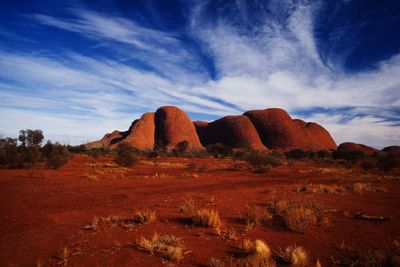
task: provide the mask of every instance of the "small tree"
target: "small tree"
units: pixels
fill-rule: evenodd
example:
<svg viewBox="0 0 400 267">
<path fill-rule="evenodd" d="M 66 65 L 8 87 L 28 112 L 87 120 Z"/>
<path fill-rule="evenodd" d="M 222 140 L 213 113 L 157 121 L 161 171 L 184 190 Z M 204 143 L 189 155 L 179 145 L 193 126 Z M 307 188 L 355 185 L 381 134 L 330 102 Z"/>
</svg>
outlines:
<svg viewBox="0 0 400 267">
<path fill-rule="evenodd" d="M 18 138 L 21 143 L 22 146 L 25 147 L 32 147 L 34 146 L 39 147 L 42 142 L 44 138 L 43 131 L 39 129 L 35 130 L 28 129 L 24 130 L 20 130 L 19 132 L 19 136 Z"/>
<path fill-rule="evenodd" d="M 120 165 L 128 167 L 129 166 L 133 166 L 137 161 L 136 154 L 136 150 L 128 144 L 124 142 L 123 142 L 117 147 L 116 154 L 115 162 Z"/>
</svg>

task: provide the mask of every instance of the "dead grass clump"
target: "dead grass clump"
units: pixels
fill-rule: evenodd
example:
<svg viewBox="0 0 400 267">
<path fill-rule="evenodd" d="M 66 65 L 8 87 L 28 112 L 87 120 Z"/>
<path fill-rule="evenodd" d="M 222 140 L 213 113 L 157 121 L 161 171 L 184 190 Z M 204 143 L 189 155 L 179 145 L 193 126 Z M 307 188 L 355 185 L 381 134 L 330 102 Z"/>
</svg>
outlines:
<svg viewBox="0 0 400 267">
<path fill-rule="evenodd" d="M 156 217 L 156 215 L 155 211 L 151 211 L 147 209 L 143 209 L 145 210 L 136 211 L 136 212 L 133 218 L 131 219 L 134 223 L 139 224 L 147 224 L 152 222 L 155 221 Z"/>
<path fill-rule="evenodd" d="M 220 230 L 219 228 L 216 229 L 218 230 L 217 233 L 220 237 L 221 236 L 222 239 L 230 241 L 231 240 L 237 240 L 237 233 L 235 229 L 233 228 L 224 229 Z"/>
<path fill-rule="evenodd" d="M 60 260 L 60 262 L 58 262 L 58 265 L 65 266 L 67 266 L 69 260 L 70 252 L 66 246 L 65 248 L 64 246 L 62 255 L 58 257 Z"/>
<path fill-rule="evenodd" d="M 272 219 L 272 215 L 268 210 L 267 208 L 256 205 L 254 206 L 247 206 L 245 210 L 241 216 L 241 219 L 246 225 L 249 229 L 253 228 L 254 226 L 263 224 Z"/>
<path fill-rule="evenodd" d="M 395 241 L 385 243 L 378 249 L 372 249 L 365 251 L 367 252 L 358 253 L 351 248 L 347 246 L 343 243 L 337 248 L 341 251 L 341 255 L 331 257 L 332 263 L 336 265 L 355 266 L 365 266 L 378 267 L 382 266 L 395 267 L 400 266 L 400 240 L 393 240 Z"/>
<path fill-rule="evenodd" d="M 174 262 L 178 262 L 183 258 L 183 254 L 184 247 L 182 242 L 180 238 L 178 238 L 173 235 L 166 234 L 160 235 L 155 233 L 151 239 L 147 239 L 142 237 L 136 241 L 137 247 L 142 250 Z"/>
<path fill-rule="evenodd" d="M 215 258 L 211 258 L 210 262 L 208 263 L 208 267 L 224 267 L 225 265 L 225 263 L 224 262 L 220 260 Z"/>
<path fill-rule="evenodd" d="M 311 184 L 298 185 L 294 186 L 293 191 L 298 192 L 314 194 L 320 193 L 337 194 L 341 194 L 345 192 L 346 190 L 345 186 L 337 185 L 336 185 L 316 184 L 309 183 Z"/>
<path fill-rule="evenodd" d="M 156 215 L 155 211 L 151 211 L 146 209 L 136 211 L 132 217 L 128 217 L 115 215 L 111 215 L 104 217 L 94 217 L 92 223 L 84 227 L 83 230 L 96 230 L 102 224 L 108 224 L 112 226 L 119 226 L 125 228 L 132 228 L 136 227 L 141 224 L 147 224 L 152 222 L 156 220 Z"/>
<path fill-rule="evenodd" d="M 191 214 L 189 218 L 192 222 L 195 225 L 207 227 L 212 227 L 217 228 L 221 226 L 222 224 L 218 211 L 217 211 L 213 209 L 202 208 L 200 209 L 196 209 L 193 214 Z"/>
<path fill-rule="evenodd" d="M 291 230 L 297 232 L 303 233 L 306 227 L 312 225 L 316 225 L 322 221 L 322 214 L 320 209 L 317 205 L 312 202 L 298 201 L 292 201 L 281 200 L 273 202 L 273 205 L 276 213 L 281 216 L 287 227 Z"/>
<path fill-rule="evenodd" d="M 258 239 L 259 240 L 252 241 L 248 239 L 245 239 L 241 247 L 243 251 L 246 255 L 246 257 L 237 259 L 231 262 L 231 266 L 238 267 L 251 267 L 255 266 L 260 267 L 275 267 L 276 265 L 271 256 L 271 251 L 267 244 L 263 241 Z"/>
<path fill-rule="evenodd" d="M 197 226 L 209 227 L 218 228 L 223 225 L 219 215 L 218 211 L 214 210 L 215 209 L 203 208 L 196 208 L 192 199 L 188 199 L 190 200 L 185 200 L 185 204 L 181 206 L 181 210 L 187 217 L 189 221 L 193 224 Z"/>
<path fill-rule="evenodd" d="M 376 193 L 385 193 L 388 191 L 387 189 L 383 187 L 373 186 L 372 184 L 366 183 L 354 183 L 352 187 L 352 191 L 356 192 L 360 194 L 365 193 L 363 192 Z"/>
<path fill-rule="evenodd" d="M 286 264 L 290 264 L 290 266 L 303 267 L 309 266 L 309 262 L 308 253 L 303 247 L 294 245 L 296 246 L 290 246 L 288 247 L 284 250 L 278 250 L 276 253 L 279 259 Z M 317 264 L 318 266 L 318 261 Z"/>
</svg>

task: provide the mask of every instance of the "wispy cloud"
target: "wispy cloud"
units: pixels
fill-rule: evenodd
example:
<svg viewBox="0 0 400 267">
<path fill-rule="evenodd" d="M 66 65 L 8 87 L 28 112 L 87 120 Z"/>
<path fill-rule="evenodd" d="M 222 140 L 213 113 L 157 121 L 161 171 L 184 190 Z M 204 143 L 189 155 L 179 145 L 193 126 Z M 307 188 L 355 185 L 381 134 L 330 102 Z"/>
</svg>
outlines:
<svg viewBox="0 0 400 267">
<path fill-rule="evenodd" d="M 237 19 L 251 24 L 246 1 L 237 1 L 235 18 L 221 17 L 210 19 L 207 14 L 207 3 L 191 3 L 186 31 L 183 35 L 196 41 L 201 51 L 196 51 L 183 40 L 182 33 L 166 32 L 153 29 L 121 16 L 104 14 L 82 9 L 73 9 L 69 18 L 35 14 L 31 17 L 42 27 L 50 27 L 73 33 L 92 42 L 94 47 L 103 46 L 110 50 L 109 54 L 89 54 L 66 49 L 62 54 L 38 53 L 34 55 L 11 50 L 0 50 L 0 79 L 1 112 L 9 117 L 0 124 L 0 131 L 7 131 L 36 126 L 55 136 L 68 128 L 70 135 L 100 137 L 105 132 L 116 128 L 126 129 L 131 121 L 144 112 L 166 104 L 178 105 L 191 114 L 197 113 L 214 117 L 239 113 L 251 109 L 273 107 L 281 107 L 308 120 L 315 120 L 328 128 L 338 142 L 351 141 L 365 143 L 379 147 L 400 142 L 399 126 L 394 126 L 400 101 L 400 56 L 395 56 L 389 60 L 381 63 L 377 69 L 357 74 L 348 74 L 336 64 L 328 67 L 320 57 L 313 31 L 318 5 L 288 0 L 284 1 L 270 1 L 267 7 L 261 5 L 257 10 L 258 26 L 253 28 L 239 25 Z M 202 64 L 201 53 L 210 58 L 215 68 L 215 79 L 209 77 L 207 68 Z M 326 109 L 342 112 L 327 113 Z"/>
</svg>

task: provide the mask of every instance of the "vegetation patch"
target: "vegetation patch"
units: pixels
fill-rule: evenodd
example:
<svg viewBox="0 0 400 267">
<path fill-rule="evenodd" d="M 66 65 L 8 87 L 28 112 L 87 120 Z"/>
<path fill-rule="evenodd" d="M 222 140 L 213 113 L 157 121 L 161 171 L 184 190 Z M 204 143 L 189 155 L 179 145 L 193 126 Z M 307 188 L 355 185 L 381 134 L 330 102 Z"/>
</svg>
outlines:
<svg viewBox="0 0 400 267">
<path fill-rule="evenodd" d="M 171 234 L 164 234 L 160 235 L 155 232 L 153 236 L 150 240 L 143 237 L 139 238 L 141 239 L 136 240 L 136 244 L 139 249 L 150 253 L 156 255 L 169 261 L 178 262 L 183 259 L 184 251 L 184 247 L 180 237 L 178 238 Z"/>
</svg>

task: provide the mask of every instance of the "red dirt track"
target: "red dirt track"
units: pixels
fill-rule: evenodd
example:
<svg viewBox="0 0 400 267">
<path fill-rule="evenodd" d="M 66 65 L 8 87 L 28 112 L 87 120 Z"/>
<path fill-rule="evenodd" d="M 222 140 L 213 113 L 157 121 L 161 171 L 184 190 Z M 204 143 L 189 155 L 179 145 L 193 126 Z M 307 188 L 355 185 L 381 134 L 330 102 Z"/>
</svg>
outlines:
<svg viewBox="0 0 400 267">
<path fill-rule="evenodd" d="M 310 162 L 296 162 L 291 165 L 284 165 L 265 174 L 258 174 L 250 172 L 246 163 L 229 159 L 220 160 L 216 159 L 171 158 L 141 159 L 135 167 L 122 168 L 115 165 L 110 157 L 93 158 L 86 156 L 75 156 L 70 162 L 58 170 L 0 170 L 0 266 L 58 266 L 64 246 L 70 251 L 67 266 L 161 266 L 169 263 L 159 257 L 139 250 L 134 245 L 135 240 L 143 236 L 150 239 L 154 232 L 172 234 L 182 238 L 186 253 L 177 266 L 206 266 L 212 257 L 227 261 L 236 254 L 243 238 L 264 239 L 273 250 L 296 244 L 306 248 L 313 263 L 319 258 L 323 266 L 332 266 L 331 256 L 341 255 L 337 245 L 343 243 L 357 251 L 378 248 L 385 242 L 400 237 L 400 177 L 367 174 L 342 168 L 333 168 L 317 166 Z M 311 199 L 329 210 L 325 214 L 330 222 L 326 225 L 308 227 L 303 234 L 290 231 L 280 222 L 276 220 L 247 231 L 238 218 L 247 205 L 265 205 L 274 198 L 283 199 L 302 198 Z M 188 225 L 178 208 L 190 197 L 198 207 L 209 207 L 218 210 L 225 228 L 233 228 L 237 233 L 238 240 L 223 240 L 213 229 Z M 386 188 L 387 193 L 363 193 L 347 192 L 342 195 L 296 193 L 291 191 L 295 184 L 308 182 L 329 184 L 333 183 L 348 186 L 360 181 Z M 130 229 L 104 224 L 94 231 L 82 230 L 84 226 L 90 224 L 93 218 L 112 215 L 131 216 L 135 211 L 144 208 L 156 211 L 157 218 L 155 222 Z M 383 222 L 357 220 L 348 217 L 359 212 L 393 218 Z"/>
</svg>

